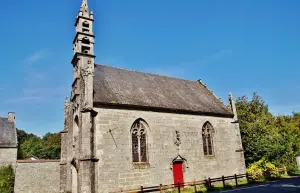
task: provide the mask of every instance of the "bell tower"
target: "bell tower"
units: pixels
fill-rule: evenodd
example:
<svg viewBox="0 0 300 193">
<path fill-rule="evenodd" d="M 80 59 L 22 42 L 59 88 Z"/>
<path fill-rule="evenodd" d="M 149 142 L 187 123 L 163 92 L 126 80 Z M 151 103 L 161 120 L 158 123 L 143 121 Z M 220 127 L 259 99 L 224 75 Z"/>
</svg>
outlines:
<svg viewBox="0 0 300 193">
<path fill-rule="evenodd" d="M 71 100 L 73 100 L 79 93 L 77 84 L 79 79 L 83 79 L 84 83 L 84 89 L 81 98 L 80 96 L 82 106 L 81 110 L 85 111 L 86 110 L 91 110 L 93 106 L 93 79 L 95 60 L 94 47 L 94 43 L 95 35 L 93 34 L 93 30 L 94 16 L 93 11 L 88 8 L 87 0 L 83 0 L 78 14 L 76 20 L 75 24 L 76 30 L 76 34 L 73 43 L 74 56 L 72 62 L 74 69 L 74 79 Z"/>
<path fill-rule="evenodd" d="M 66 119 L 69 124 L 65 124 L 65 129 L 67 137 L 67 157 L 64 159 L 67 166 L 66 172 L 67 176 L 64 178 L 66 182 L 61 192 L 66 192 L 70 191 L 74 193 L 92 193 L 96 191 L 94 186 L 95 182 L 95 163 L 98 160 L 93 156 L 95 155 L 93 143 L 94 127 L 93 125 L 96 114 L 93 108 L 93 83 L 95 63 L 94 42 L 95 37 L 93 31 L 94 16 L 92 11 L 88 7 L 87 0 L 82 0 L 82 3 L 76 18 L 75 26 L 76 30 L 76 34 L 73 43 L 73 47 L 74 55 L 71 63 L 72 63 L 74 70 L 73 81 L 71 95 L 69 105 L 67 102 L 68 110 Z"/>
<path fill-rule="evenodd" d="M 93 28 L 94 18 L 93 11 L 89 10 L 87 2 L 87 0 L 83 0 L 79 12 L 77 16 L 75 25 L 76 29 L 76 35 L 73 42 L 74 46 L 74 54 L 83 54 L 92 58 L 95 58 L 94 51 L 94 40 L 95 36 L 93 34 Z"/>
</svg>

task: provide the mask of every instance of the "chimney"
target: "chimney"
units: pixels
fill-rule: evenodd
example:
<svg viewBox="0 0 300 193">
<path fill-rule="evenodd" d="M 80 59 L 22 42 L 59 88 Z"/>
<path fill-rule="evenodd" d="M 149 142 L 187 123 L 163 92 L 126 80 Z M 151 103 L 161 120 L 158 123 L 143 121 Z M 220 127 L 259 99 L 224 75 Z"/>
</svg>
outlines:
<svg viewBox="0 0 300 193">
<path fill-rule="evenodd" d="M 16 122 L 15 117 L 15 113 L 13 112 L 9 112 L 8 115 L 8 121 L 11 122 L 15 123 Z"/>
</svg>

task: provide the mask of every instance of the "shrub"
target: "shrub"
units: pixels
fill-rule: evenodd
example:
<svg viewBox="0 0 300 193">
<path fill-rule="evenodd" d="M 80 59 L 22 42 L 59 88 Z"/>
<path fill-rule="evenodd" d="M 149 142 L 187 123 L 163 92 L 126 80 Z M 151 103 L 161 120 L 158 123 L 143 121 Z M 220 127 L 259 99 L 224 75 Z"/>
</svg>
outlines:
<svg viewBox="0 0 300 193">
<path fill-rule="evenodd" d="M 287 165 L 286 168 L 287 172 L 289 175 L 293 175 L 297 172 L 298 166 L 294 164 L 289 164 L 291 165 Z"/>
<path fill-rule="evenodd" d="M 264 176 L 267 178 L 275 178 L 279 176 L 279 174 L 275 165 L 269 162 L 265 162 L 264 167 Z"/>
<path fill-rule="evenodd" d="M 14 185 L 14 178 L 15 178 L 13 169 L 11 165 L 6 167 L 5 166 L 1 167 L 0 168 L 0 192 L 3 193 L 13 193 Z"/>
<path fill-rule="evenodd" d="M 298 166 L 297 168 L 293 175 L 300 175 L 300 168 Z"/>
<path fill-rule="evenodd" d="M 269 179 L 276 178 L 280 176 L 278 171 L 276 167 L 273 163 L 266 161 L 264 157 L 260 160 L 250 165 L 247 169 L 250 179 L 251 178 L 255 181 L 261 181 L 265 179 L 265 178 Z"/>
<path fill-rule="evenodd" d="M 263 170 L 260 166 L 258 162 L 256 162 L 252 164 L 247 168 L 247 173 L 248 173 L 250 178 L 254 181 L 260 181 L 263 177 Z"/>
</svg>

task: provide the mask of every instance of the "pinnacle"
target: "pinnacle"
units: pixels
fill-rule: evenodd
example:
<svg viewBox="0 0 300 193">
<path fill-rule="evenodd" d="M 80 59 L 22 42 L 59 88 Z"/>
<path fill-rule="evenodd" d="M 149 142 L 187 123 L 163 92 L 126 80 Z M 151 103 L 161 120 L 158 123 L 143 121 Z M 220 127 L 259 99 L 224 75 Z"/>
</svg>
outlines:
<svg viewBox="0 0 300 193">
<path fill-rule="evenodd" d="M 82 0 L 82 3 L 81 8 L 85 9 L 89 9 L 88 8 L 87 0 Z"/>
</svg>

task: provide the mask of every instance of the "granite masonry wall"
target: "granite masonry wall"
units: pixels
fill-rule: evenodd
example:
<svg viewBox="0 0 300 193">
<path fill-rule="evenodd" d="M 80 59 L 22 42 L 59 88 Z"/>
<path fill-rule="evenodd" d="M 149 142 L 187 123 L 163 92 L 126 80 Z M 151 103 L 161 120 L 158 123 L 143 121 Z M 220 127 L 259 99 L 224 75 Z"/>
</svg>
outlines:
<svg viewBox="0 0 300 193">
<path fill-rule="evenodd" d="M 5 164 L 5 166 L 11 164 L 14 168 L 17 158 L 17 148 L 0 148 L 0 166 L 4 166 Z"/>
<path fill-rule="evenodd" d="M 223 175 L 228 175 L 245 173 L 245 165 L 241 142 L 239 126 L 238 123 L 233 123 L 233 118 L 223 118 L 204 116 L 178 114 L 144 111 L 100 108 L 94 108 L 99 113 L 95 119 L 95 136 L 94 140 L 96 158 L 100 160 L 95 163 L 96 181 L 96 192 L 112 192 L 124 189 L 138 188 L 142 185 L 149 186 L 163 184 L 173 184 L 172 160 L 179 154 L 187 160 L 184 169 L 184 181 L 186 182 L 208 178 L 219 177 Z M 130 130 L 133 123 L 137 118 L 141 118 L 146 121 L 149 127 L 147 131 L 147 147 L 149 163 L 142 165 L 134 165 L 132 161 L 131 136 Z M 214 128 L 215 133 L 213 138 L 215 155 L 214 157 L 205 157 L 203 152 L 202 139 L 202 126 L 208 120 Z M 175 130 L 180 132 L 181 144 L 178 151 L 176 145 L 174 144 Z"/>
<path fill-rule="evenodd" d="M 23 161 L 17 161 L 16 168 L 15 185 L 14 189 L 15 193 L 59 193 L 60 181 L 60 165 L 59 161 L 37 161 L 25 160 Z"/>
</svg>

